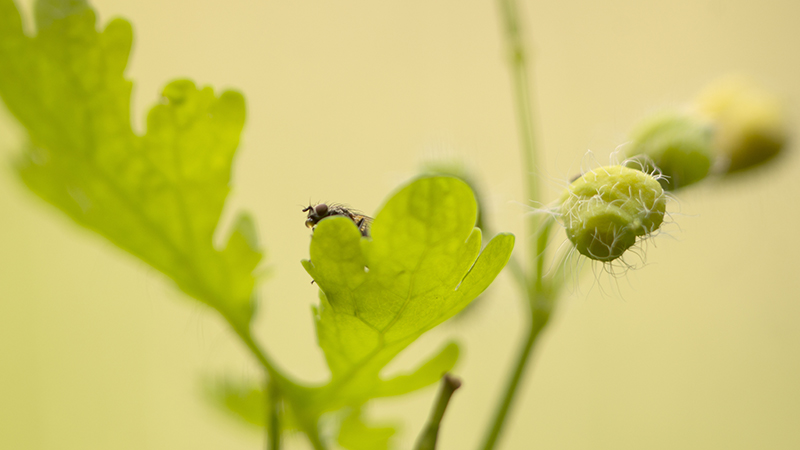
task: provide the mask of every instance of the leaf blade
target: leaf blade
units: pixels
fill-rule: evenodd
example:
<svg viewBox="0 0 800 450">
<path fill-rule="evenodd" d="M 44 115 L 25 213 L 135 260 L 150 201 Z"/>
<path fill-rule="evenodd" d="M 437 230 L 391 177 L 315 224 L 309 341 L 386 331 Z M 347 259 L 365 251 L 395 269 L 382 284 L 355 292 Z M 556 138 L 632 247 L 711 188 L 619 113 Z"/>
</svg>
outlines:
<svg viewBox="0 0 800 450">
<path fill-rule="evenodd" d="M 409 392 L 437 382 L 442 373 L 431 376 L 427 371 L 454 364 L 457 355 L 451 349 L 428 361 L 431 366 L 418 369 L 418 378 L 384 380 L 380 375 L 385 365 L 419 336 L 453 315 L 486 288 L 508 261 L 514 242 L 512 235 L 500 235 L 491 241 L 481 254 L 481 230 L 473 228 L 477 212 L 476 202 L 470 188 L 460 180 L 450 177 L 422 177 L 408 184 L 388 200 L 373 222 L 371 239 L 362 237 L 353 222 L 343 216 L 324 219 L 316 227 L 310 249 L 310 259 L 302 263 L 322 291 L 316 321 L 318 340 L 332 373 L 331 383 L 321 388 L 315 406 L 321 410 L 330 410 L 344 405 L 357 406 L 372 398 Z"/>
<path fill-rule="evenodd" d="M 231 167 L 245 119 L 244 99 L 240 93 L 227 91 L 218 96 L 209 88 L 198 88 L 189 80 L 177 80 L 164 87 L 162 102 L 149 111 L 147 133 L 140 137 L 133 132 L 130 121 L 131 82 L 123 77 L 133 39 L 129 22 L 115 18 L 100 33 L 95 28 L 95 13 L 84 0 L 40 0 L 36 5 L 37 35 L 23 35 L 20 16 L 12 0 L 0 0 L 0 61 L 0 97 L 28 131 L 29 142 L 17 164 L 18 173 L 31 190 L 83 226 L 92 230 L 174 279 L 180 289 L 221 312 L 235 327 L 247 328 L 253 313 L 253 269 L 262 256 L 252 233 L 246 246 L 237 233 L 224 249 L 215 248 L 212 241 L 229 188 Z"/>
</svg>

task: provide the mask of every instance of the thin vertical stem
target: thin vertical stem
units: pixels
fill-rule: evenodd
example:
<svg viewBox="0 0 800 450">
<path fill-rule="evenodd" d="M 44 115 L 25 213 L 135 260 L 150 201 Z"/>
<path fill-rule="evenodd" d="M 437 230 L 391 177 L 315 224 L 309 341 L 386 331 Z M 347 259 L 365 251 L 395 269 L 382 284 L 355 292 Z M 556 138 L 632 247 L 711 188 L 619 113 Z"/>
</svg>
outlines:
<svg viewBox="0 0 800 450">
<path fill-rule="evenodd" d="M 527 63 L 527 53 L 517 4 L 515 0 L 498 0 L 505 33 L 514 92 L 514 99 L 521 144 L 525 186 L 525 194 L 528 201 L 536 202 L 540 200 L 540 196 L 538 176 L 538 148 L 535 131 L 533 110 L 531 100 L 531 93 Z M 539 215 L 530 215 L 527 221 L 527 228 L 528 236 L 536 236 L 539 222 Z M 536 242 L 532 241 L 529 245 L 529 260 L 533 266 L 536 261 Z"/>
<path fill-rule="evenodd" d="M 281 416 L 282 418 L 280 391 L 276 383 L 270 379 L 267 383 L 266 393 L 267 401 L 268 420 L 267 433 L 267 450 L 280 450 L 281 446 Z"/>
<path fill-rule="evenodd" d="M 544 266 L 549 235 L 553 222 L 552 218 L 546 218 L 543 223 L 540 215 L 530 215 L 526 221 L 527 234 L 530 239 L 528 246 L 528 275 L 518 266 L 513 267 L 515 278 L 527 294 L 526 303 L 530 309 L 525 339 L 518 351 L 513 371 L 508 379 L 503 396 L 497 408 L 482 447 L 483 450 L 492 450 L 497 442 L 516 395 L 517 390 L 528 365 L 537 339 L 549 320 L 553 305 L 547 294 L 547 287 L 544 281 Z M 540 202 L 538 175 L 537 145 L 526 52 L 517 0 L 498 0 L 499 7 L 505 32 L 506 42 L 510 57 L 510 66 L 513 83 L 515 106 L 520 136 L 526 194 L 527 201 Z"/>
<path fill-rule="evenodd" d="M 499 438 L 509 411 L 511 407 L 516 394 L 516 391 L 527 366 L 538 336 L 549 320 L 549 314 L 545 313 L 541 313 L 533 318 L 530 329 L 526 333 L 526 340 L 519 349 L 514 370 L 506 385 L 505 393 L 495 413 L 491 428 L 485 437 L 482 449 L 487 450 L 493 449 Z"/>
</svg>

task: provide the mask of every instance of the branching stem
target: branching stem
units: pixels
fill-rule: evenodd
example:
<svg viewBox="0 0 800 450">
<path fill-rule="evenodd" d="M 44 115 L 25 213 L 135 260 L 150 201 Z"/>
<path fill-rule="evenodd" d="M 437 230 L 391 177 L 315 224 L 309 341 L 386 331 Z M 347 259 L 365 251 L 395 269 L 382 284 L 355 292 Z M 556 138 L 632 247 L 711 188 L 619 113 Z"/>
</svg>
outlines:
<svg viewBox="0 0 800 450">
<path fill-rule="evenodd" d="M 265 371 L 268 380 L 267 382 L 270 390 L 266 393 L 271 396 L 274 390 L 275 397 L 284 401 L 291 401 L 290 393 L 295 384 L 281 373 L 265 352 L 252 337 L 249 329 L 237 326 L 234 321 L 229 320 L 230 325 L 247 347 Z M 313 428 L 316 424 L 304 423 L 300 424 L 312 445 L 315 450 L 326 450 L 325 444 L 319 439 L 317 430 Z M 278 428 L 278 432 L 268 438 L 268 442 L 280 436 L 280 428 Z M 273 427 L 271 418 L 267 428 Z M 272 447 L 278 450 L 279 447 Z"/>
<path fill-rule="evenodd" d="M 549 321 L 554 303 L 545 278 L 544 267 L 550 231 L 555 221 L 552 217 L 544 217 L 537 215 L 530 215 L 526 222 L 526 231 L 530 239 L 528 256 L 529 266 L 529 273 L 515 260 L 509 264 L 515 279 L 525 294 L 526 302 L 530 309 L 529 320 L 524 341 L 518 350 L 513 371 L 508 379 L 503 397 L 498 405 L 483 444 L 482 450 L 492 450 L 497 443 L 521 381 L 529 362 L 539 335 Z M 525 184 L 527 200 L 534 202 L 540 201 L 538 174 L 537 148 L 526 52 L 522 31 L 520 16 L 516 0 L 498 0 L 499 7 L 509 53 L 514 92 L 514 99 L 520 135 Z"/>
</svg>

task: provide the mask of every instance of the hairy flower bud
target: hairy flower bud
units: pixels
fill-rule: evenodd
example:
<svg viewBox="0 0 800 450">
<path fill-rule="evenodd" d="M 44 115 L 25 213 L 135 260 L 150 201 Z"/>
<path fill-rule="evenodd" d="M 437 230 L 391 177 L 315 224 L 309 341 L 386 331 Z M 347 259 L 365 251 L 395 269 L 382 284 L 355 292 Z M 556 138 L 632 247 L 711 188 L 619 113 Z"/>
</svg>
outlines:
<svg viewBox="0 0 800 450">
<path fill-rule="evenodd" d="M 652 176 L 641 171 L 619 166 L 605 166 L 586 173 L 572 183 L 562 195 L 560 213 L 568 237 L 580 253 L 592 259 L 607 262 L 617 259 L 629 248 L 635 244 L 636 238 L 646 236 L 658 229 L 663 222 L 666 205 L 666 197 L 658 180 Z"/>
<path fill-rule="evenodd" d="M 711 127 L 698 118 L 690 115 L 676 112 L 658 114 L 639 125 L 632 133 L 630 145 L 626 153 L 634 159 L 627 166 L 638 168 L 645 172 L 652 173 L 658 170 L 665 176 L 658 181 L 665 190 L 674 190 L 698 182 L 707 176 L 711 167 L 713 154 L 712 145 L 713 133 Z"/>
<path fill-rule="evenodd" d="M 725 173 L 737 172 L 762 164 L 779 154 L 788 140 L 784 114 L 779 99 L 740 79 L 729 79 L 714 84 L 701 95 L 698 101 L 698 109 L 714 123 L 716 128 L 714 143 L 714 148 L 722 159 Z"/>
</svg>

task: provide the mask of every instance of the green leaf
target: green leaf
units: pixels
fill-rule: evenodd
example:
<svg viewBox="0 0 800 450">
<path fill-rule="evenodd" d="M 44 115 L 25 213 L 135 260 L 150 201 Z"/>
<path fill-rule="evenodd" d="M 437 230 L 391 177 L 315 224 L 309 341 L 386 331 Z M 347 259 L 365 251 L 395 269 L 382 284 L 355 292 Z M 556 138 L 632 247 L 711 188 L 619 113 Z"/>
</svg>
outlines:
<svg viewBox="0 0 800 450">
<path fill-rule="evenodd" d="M 371 238 L 363 238 L 354 223 L 345 217 L 333 217 L 322 220 L 315 229 L 310 248 L 311 259 L 302 263 L 321 289 L 321 306 L 315 311 L 318 340 L 332 373 L 331 383 L 318 389 L 311 407 L 323 411 L 346 406 L 358 406 L 369 399 L 385 395 L 395 395 L 436 382 L 455 362 L 457 349 L 451 345 L 411 376 L 384 380 L 379 372 L 402 350 L 425 332 L 456 314 L 487 288 L 507 262 L 513 249 L 514 237 L 509 234 L 498 234 L 481 253 L 481 231 L 474 227 L 477 211 L 475 196 L 463 181 L 450 177 L 422 177 L 404 187 L 390 199 L 374 219 Z"/>
<path fill-rule="evenodd" d="M 0 0 L 0 95 L 13 115 L 26 127 L 30 142 L 17 166 L 24 182 L 38 195 L 66 213 L 78 223 L 98 233 L 172 278 L 183 291 L 220 311 L 236 327 L 246 330 L 253 313 L 253 271 L 261 257 L 251 220 L 245 216 L 238 219 L 223 249 L 214 248 L 212 241 L 229 189 L 231 166 L 245 118 L 244 97 L 228 90 L 217 97 L 211 88 L 198 88 L 189 80 L 177 80 L 164 87 L 161 102 L 148 113 L 146 135 L 138 135 L 131 129 L 130 112 L 131 83 L 124 76 L 132 41 L 131 24 L 121 19 L 112 20 L 103 31 L 96 31 L 94 11 L 82 0 L 41 0 L 36 3 L 35 16 L 38 33 L 34 38 L 23 35 L 20 17 L 12 0 Z"/>
<path fill-rule="evenodd" d="M 454 367 L 459 355 L 459 347 L 454 343 L 450 343 L 442 349 L 443 350 L 413 372 L 406 375 L 400 375 L 383 381 L 374 395 L 375 398 L 379 397 L 398 396 L 418 390 L 438 382 L 444 374 L 448 372 Z"/>
<path fill-rule="evenodd" d="M 263 429 L 268 422 L 268 405 L 270 401 L 263 388 L 263 384 L 250 380 L 241 380 L 230 377 L 221 377 L 216 379 L 205 379 L 202 384 L 204 393 L 211 404 L 232 414 L 247 423 Z M 281 418 L 281 427 L 287 431 L 297 431 L 299 427 L 292 413 L 290 405 L 284 405 L 284 413 Z"/>
<path fill-rule="evenodd" d="M 401 351 L 425 332 L 456 314 L 487 288 L 509 260 L 515 238 L 509 234 L 499 234 L 481 251 L 481 231 L 475 227 L 476 202 L 471 190 L 463 181 L 450 177 L 423 177 L 411 183 L 392 196 L 374 219 L 371 238 L 364 238 L 352 220 L 341 216 L 326 218 L 317 225 L 311 242 L 311 259 L 302 263 L 319 285 L 321 304 L 315 311 L 318 340 L 332 372 L 331 381 L 321 386 L 306 386 L 284 379 L 276 379 L 281 385 L 288 425 L 305 433 L 317 448 L 324 448 L 318 432 L 323 414 L 335 411 L 351 411 L 339 428 L 339 444 L 348 449 L 387 449 L 394 429 L 386 427 L 369 427 L 361 418 L 360 409 L 368 400 L 406 394 L 436 383 L 455 366 L 459 353 L 458 346 L 451 342 L 414 371 L 386 378 L 382 373 L 385 366 Z M 250 423 L 263 425 L 266 396 L 263 389 L 255 384 L 241 385 L 227 383 L 217 386 L 214 397 L 217 403 Z"/>
<path fill-rule="evenodd" d="M 231 379 L 219 379 L 217 380 L 204 380 L 203 385 L 204 392 L 209 401 L 216 406 L 234 414 L 247 423 L 260 427 L 265 427 L 266 421 L 268 400 L 263 389 L 255 383 L 240 381 L 235 381 Z"/>
<path fill-rule="evenodd" d="M 460 179 L 469 185 L 475 196 L 478 207 L 478 211 L 475 226 L 486 232 L 490 228 L 487 226 L 486 209 L 485 211 L 486 204 L 482 199 L 480 184 L 476 175 L 470 171 L 464 162 L 458 159 L 437 159 L 424 162 L 421 168 L 421 174 L 431 176 L 431 175 L 450 176 Z"/>
<path fill-rule="evenodd" d="M 390 439 L 396 432 L 394 427 L 388 426 L 370 426 L 363 421 L 361 409 L 355 408 L 350 413 L 343 421 L 339 430 L 338 441 L 339 445 L 348 450 L 386 450 L 390 448 L 389 443 Z"/>
</svg>

